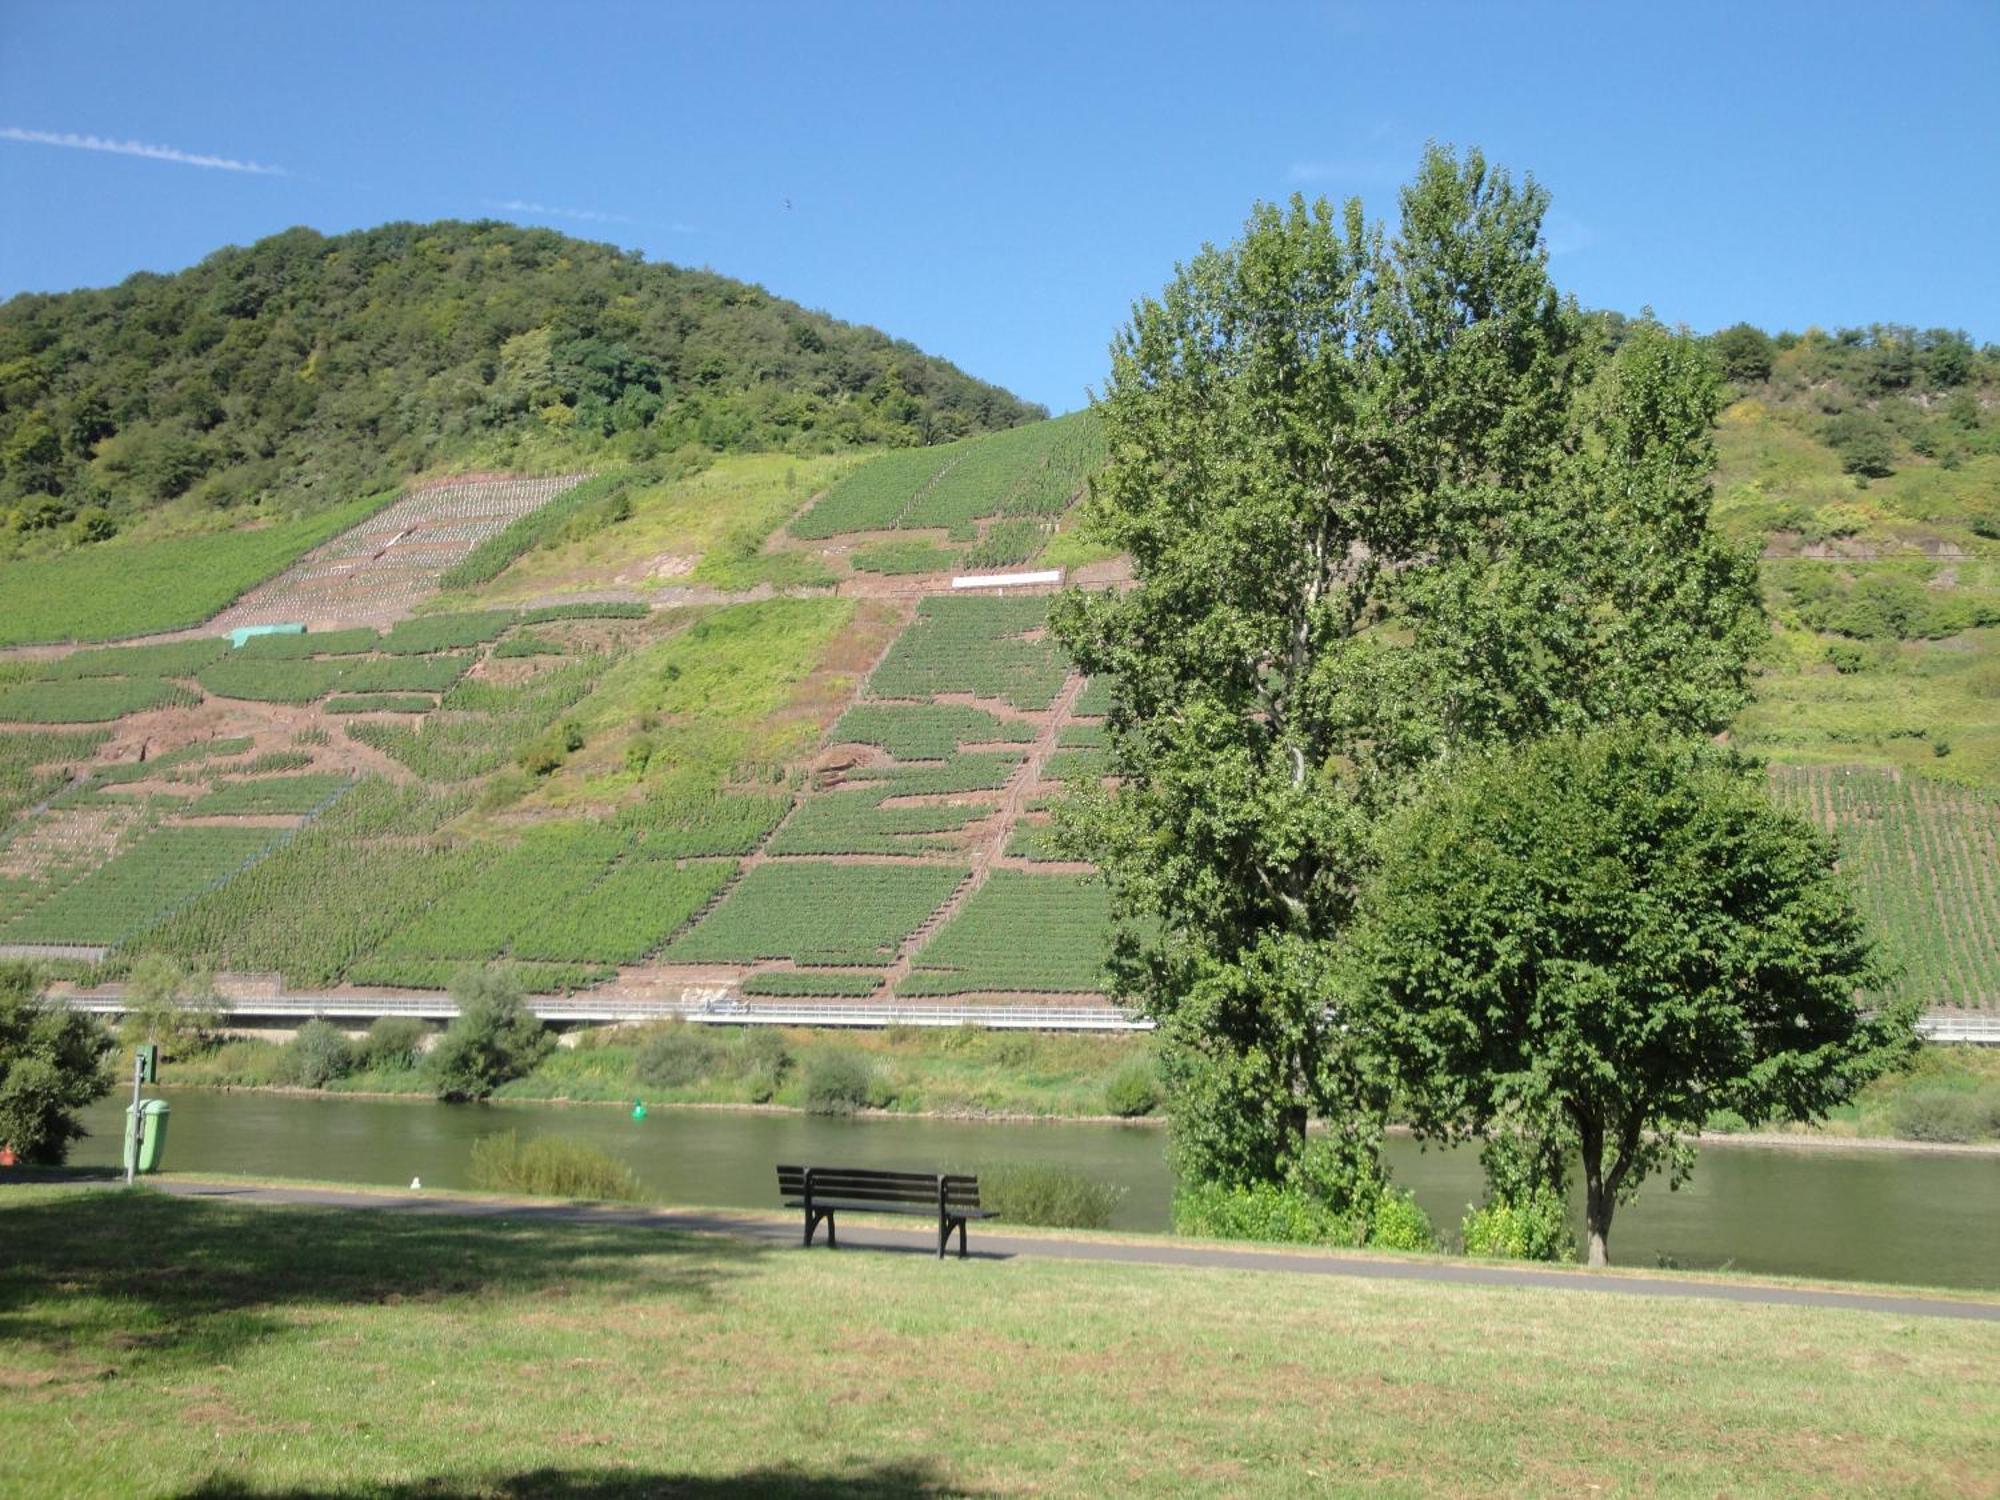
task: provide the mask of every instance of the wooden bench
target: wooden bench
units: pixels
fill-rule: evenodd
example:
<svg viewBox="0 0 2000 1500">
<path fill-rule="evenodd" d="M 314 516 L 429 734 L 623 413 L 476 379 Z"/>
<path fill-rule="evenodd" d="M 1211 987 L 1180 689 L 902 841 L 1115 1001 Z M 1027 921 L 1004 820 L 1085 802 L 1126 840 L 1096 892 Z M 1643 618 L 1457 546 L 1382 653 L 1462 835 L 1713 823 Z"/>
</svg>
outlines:
<svg viewBox="0 0 2000 1500">
<path fill-rule="evenodd" d="M 936 1216 L 938 1227 L 938 1257 L 943 1259 L 953 1230 L 958 1234 L 960 1259 L 966 1256 L 966 1222 L 999 1216 L 980 1207 L 977 1177 L 968 1175 L 915 1173 L 863 1169 L 778 1165 L 777 1172 L 785 1207 L 804 1210 L 804 1246 L 811 1247 L 820 1222 L 826 1224 L 828 1248 L 836 1248 L 836 1212 L 843 1210 Z"/>
</svg>

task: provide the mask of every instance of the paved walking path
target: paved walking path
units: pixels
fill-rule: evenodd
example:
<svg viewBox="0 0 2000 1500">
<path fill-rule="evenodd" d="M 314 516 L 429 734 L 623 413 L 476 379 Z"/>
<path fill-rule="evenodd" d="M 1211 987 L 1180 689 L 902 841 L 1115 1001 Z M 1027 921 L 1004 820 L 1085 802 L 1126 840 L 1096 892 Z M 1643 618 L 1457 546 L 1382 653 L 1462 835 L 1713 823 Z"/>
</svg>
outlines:
<svg viewBox="0 0 2000 1500">
<path fill-rule="evenodd" d="M 1409 1259 L 1378 1259 L 1352 1254 L 1262 1250 L 1183 1242 L 1064 1238 L 991 1233 L 974 1226 L 974 1259 L 1032 1258 L 1244 1270 L 1482 1286 L 1526 1287 L 1764 1305 L 1822 1308 L 2000 1322 L 2000 1303 L 1879 1292 L 1849 1291 L 1759 1283 Z M 461 1218 L 492 1218 L 638 1226 L 688 1232 L 729 1234 L 773 1245 L 797 1246 L 802 1232 L 799 1220 L 642 1208 L 624 1208 L 402 1193 L 155 1179 L 154 1188 L 174 1195 L 262 1204 L 348 1208 Z M 908 1230 L 870 1225 L 839 1228 L 840 1248 L 935 1254 L 935 1227 Z"/>
</svg>

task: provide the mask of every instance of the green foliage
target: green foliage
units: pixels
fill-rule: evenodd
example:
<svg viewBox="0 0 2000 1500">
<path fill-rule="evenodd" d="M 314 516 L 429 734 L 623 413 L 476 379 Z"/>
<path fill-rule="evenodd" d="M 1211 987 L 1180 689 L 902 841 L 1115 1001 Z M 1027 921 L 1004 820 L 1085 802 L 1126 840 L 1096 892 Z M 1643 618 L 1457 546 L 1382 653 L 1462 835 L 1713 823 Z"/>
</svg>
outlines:
<svg viewBox="0 0 2000 1500">
<path fill-rule="evenodd" d="M 210 793 L 193 801 L 186 810 L 187 817 L 265 814 L 310 814 L 324 807 L 329 801 L 351 787 L 353 781 L 343 774 L 322 773 L 223 781 Z"/>
<path fill-rule="evenodd" d="M 132 646 L 119 646 L 81 649 L 55 659 L 22 664 L 36 679 L 48 681 L 101 677 L 148 677 L 187 678 L 228 649 L 226 637 L 214 637 L 205 639 Z"/>
<path fill-rule="evenodd" d="M 1191 1237 L 1353 1247 L 1364 1243 L 1365 1231 L 1350 1217 L 1334 1212 L 1324 1202 L 1299 1189 L 1266 1182 L 1231 1187 L 1213 1181 L 1182 1184 L 1173 1201 L 1174 1232 Z"/>
<path fill-rule="evenodd" d="M 56 890 L 0 926 L 0 942 L 103 945 L 117 945 L 161 921 L 271 851 L 284 839 L 285 830 L 204 826 L 157 828 L 75 882 Z"/>
<path fill-rule="evenodd" d="M 1523 1201 L 1492 1199 L 1479 1208 L 1469 1208 L 1460 1226 L 1465 1254 L 1481 1257 L 1567 1263 L 1575 1259 L 1575 1241 L 1564 1202 L 1546 1189 L 1536 1189 Z"/>
<path fill-rule="evenodd" d="M 1603 1264 L 1613 1212 L 1657 1169 L 1678 1183 L 1693 1165 L 1682 1142 L 1722 1107 L 1753 1122 L 1820 1119 L 1914 1044 L 1907 1007 L 1862 1008 L 1856 997 L 1882 978 L 1869 937 L 1823 835 L 1766 802 L 1760 779 L 1735 764 L 1633 729 L 1464 759 L 1383 830 L 1383 868 L 1366 892 L 1350 944 L 1359 1027 L 1390 1063 L 1398 1095 L 1418 1131 L 1448 1140 L 1484 1133 L 1495 1120 L 1559 1121 L 1581 1148 L 1591 1263 Z"/>
<path fill-rule="evenodd" d="M 351 667 L 335 659 L 314 659 L 291 661 L 246 658 L 233 655 L 201 669 L 196 679 L 207 693 L 218 697 L 301 705 L 322 697 L 342 682 Z"/>
<path fill-rule="evenodd" d="M 431 1033 L 427 1025 L 416 1017 L 384 1015 L 375 1020 L 357 1049 L 356 1064 L 359 1069 L 369 1071 L 408 1071 L 416 1069 L 421 1062 L 425 1045 Z"/>
<path fill-rule="evenodd" d="M 60 724 L 105 722 L 130 714 L 168 706 L 188 706 L 197 701 L 196 695 L 173 683 L 156 679 L 94 677 L 71 681 L 33 682 L 0 690 L 0 722 Z"/>
<path fill-rule="evenodd" d="M 988 991 L 1087 992 L 1101 989 L 1110 917 L 1108 897 L 1101 880 L 1094 876 L 1041 875 L 997 869 L 915 956 L 916 969 L 898 988 L 902 995 L 949 995 Z"/>
<path fill-rule="evenodd" d="M 1032 728 L 1023 720 L 1006 718 L 963 705 L 890 705 L 862 703 L 848 709 L 827 737 L 830 744 L 853 743 L 880 746 L 897 760 L 944 760 L 955 756 L 960 746 L 1001 742 L 1024 743 L 1032 739 Z"/>
<path fill-rule="evenodd" d="M 651 616 L 651 607 L 643 602 L 606 600 L 544 606 L 523 611 L 518 618 L 525 625 L 574 620 L 642 620 Z"/>
<path fill-rule="evenodd" d="M 391 497 L 379 496 L 326 511 L 249 529 L 150 539 L 131 536 L 53 556 L 0 561 L 0 596 L 9 602 L 0 626 L 0 646 L 60 640 L 99 640 L 195 627 L 210 618 L 255 584 L 283 569 L 308 551 L 364 519 Z M 5 329 L 8 308 L 0 308 L 0 331 Z"/>
<path fill-rule="evenodd" d="M 167 1060 L 182 1061 L 213 1045 L 224 1016 L 209 977 L 164 957 L 150 954 L 135 963 L 127 979 L 126 1008 L 120 1035 L 127 1044 L 151 1043 L 160 1046 Z"/>
<path fill-rule="evenodd" d="M 58 792 L 68 781 L 67 764 L 88 759 L 109 736 L 110 730 L 90 730 L 65 733 L 40 731 L 0 733 L 0 828 L 4 828 L 19 812 Z"/>
<path fill-rule="evenodd" d="M 476 612 L 427 615 L 399 622 L 381 639 L 378 650 L 394 655 L 420 655 L 479 645 L 494 640 L 517 622 L 519 617 L 511 610 L 490 610 Z"/>
<path fill-rule="evenodd" d="M 1125 1118 L 1138 1118 L 1153 1114 L 1161 1102 L 1160 1088 L 1151 1065 L 1143 1060 L 1136 1060 L 1117 1073 L 1106 1087 L 1104 1106 L 1106 1113 Z"/>
<path fill-rule="evenodd" d="M 85 1134 L 74 1113 L 104 1095 L 112 1084 L 105 1063 L 114 1043 L 97 1018 L 38 1002 L 39 977 L 25 964 L 0 964 L 0 1145 L 9 1145 L 22 1162 L 38 1165 L 62 1165 L 72 1142 Z"/>
<path fill-rule="evenodd" d="M 861 966 L 892 960 L 899 946 L 950 894 L 966 873 L 958 868 L 911 865 L 840 866 L 821 863 L 768 863 L 751 869 L 713 912 L 665 949 L 664 960 L 675 963 L 734 962 L 789 958 L 806 965 Z"/>
<path fill-rule="evenodd" d="M 417 788 L 405 791 L 371 778 L 343 797 L 307 830 L 226 884 L 201 895 L 136 941 L 139 948 L 216 970 L 282 972 L 293 987 L 337 984 L 355 962 L 376 949 L 391 932 L 419 919 L 440 897 L 473 881 L 493 855 L 480 846 L 449 847 L 433 840 L 436 826 L 464 805 Z"/>
<path fill-rule="evenodd" d="M 362 654 L 378 649 L 381 637 L 373 627 L 361 627 L 295 634 L 275 633 L 248 637 L 242 645 L 229 652 L 232 659 L 293 661 L 316 657 Z M 227 637 L 218 637 L 216 644 L 220 647 L 226 645 Z M 165 648 L 121 648 L 132 650 L 149 650 Z"/>
<path fill-rule="evenodd" d="M 963 802 L 881 806 L 886 789 L 878 787 L 821 792 L 805 799 L 766 846 L 774 855 L 900 853 L 950 847 L 954 841 L 937 836 L 959 830 L 994 811 L 990 805 Z"/>
<path fill-rule="evenodd" d="M 630 859 L 584 889 L 580 904 L 570 908 L 534 906 L 517 893 L 507 901 L 518 923 L 508 948 L 514 957 L 531 960 L 613 963 L 636 963 L 658 948 L 707 905 L 736 872 L 733 862 L 709 861 L 677 866 L 666 861 Z"/>
<path fill-rule="evenodd" d="M 721 1042 L 702 1027 L 682 1022 L 674 1022 L 654 1029 L 639 1048 L 634 1067 L 639 1082 L 653 1089 L 684 1087 L 697 1081 L 716 1067 L 724 1052 Z"/>
<path fill-rule="evenodd" d="M 353 1069 L 357 1060 L 354 1048 L 342 1031 L 323 1019 L 315 1018 L 302 1025 L 287 1048 L 289 1080 L 297 1086 L 310 1089 L 322 1089 Z"/>
<path fill-rule="evenodd" d="M 461 969 L 451 980 L 450 992 L 460 1012 L 428 1054 L 424 1062 L 438 1098 L 452 1103 L 485 1099 L 502 1084 L 530 1072 L 555 1047 L 555 1038 L 528 1010 L 520 981 L 514 972 L 501 966 Z"/>
<path fill-rule="evenodd" d="M 337 695 L 328 699 L 325 705 L 326 712 L 333 714 L 352 714 L 381 712 L 404 713 L 426 713 L 435 706 L 435 701 L 431 696 L 389 693 L 360 696 Z"/>
<path fill-rule="evenodd" d="M 960 554 L 929 542 L 912 540 L 886 542 L 858 549 L 850 557 L 854 570 L 896 576 L 948 572 L 960 564 Z"/>
<path fill-rule="evenodd" d="M 631 1170 L 588 1142 L 561 1136 L 538 1137 L 523 1142 L 512 1129 L 477 1139 L 472 1148 L 469 1177 L 474 1189 L 503 1194 L 603 1201 L 631 1201 L 640 1198 L 640 1187 Z"/>
<path fill-rule="evenodd" d="M 1402 196 L 1395 236 L 1367 223 L 1359 203 L 1259 205 L 1236 244 L 1202 252 L 1118 334 L 1099 416 L 1113 459 L 1092 481 L 1086 532 L 1131 554 L 1138 588 L 1059 598 L 1050 629 L 1084 672 L 1113 682 L 1115 799 L 1076 782 L 1064 817 L 1107 875 L 1120 932 L 1111 967 L 1116 990 L 1155 1017 L 1184 1182 L 1282 1183 L 1294 1175 L 1311 1116 L 1362 1143 L 1386 1101 L 1337 1002 L 1332 970 L 1370 851 L 1366 832 L 1415 774 L 1470 745 L 1521 740 L 1563 727 L 1633 719 L 1676 730 L 1718 732 L 1745 698 L 1749 651 L 1762 640 L 1754 559 L 1707 527 L 1716 379 L 1700 346 L 1651 322 L 1630 324 L 1614 353 L 1550 282 L 1541 234 L 1548 196 L 1470 154 L 1431 148 Z"/>
<path fill-rule="evenodd" d="M 584 480 L 542 507 L 516 519 L 503 530 L 478 544 L 466 557 L 440 575 L 440 586 L 447 590 L 474 588 L 494 580 L 521 555 L 617 522 L 630 514 L 630 491 L 659 480 L 661 472 L 650 466 L 642 466 Z"/>
<path fill-rule="evenodd" d="M 1771 785 L 1783 803 L 1831 833 L 1838 841 L 1842 867 L 1896 977 L 1888 991 L 1924 1008 L 1993 1006 L 2000 997 L 2000 869 L 1993 856 L 2000 843 L 2000 796 L 1858 767 L 1774 768 Z"/>
<path fill-rule="evenodd" d="M 340 688 L 351 693 L 414 692 L 443 693 L 468 670 L 474 658 L 469 654 L 445 654 L 441 655 L 396 657 L 357 663 L 347 669 L 339 680 Z"/>
<path fill-rule="evenodd" d="M 2000 1091 L 1989 1091 L 1985 1097 L 1970 1092 L 1946 1089 L 1912 1090 L 1898 1097 L 1891 1116 L 1894 1132 L 1900 1138 L 1925 1142 L 1960 1143 L 2000 1134 Z"/>
<path fill-rule="evenodd" d="M 978 1169 L 981 1206 L 995 1211 L 1008 1222 L 1058 1228 L 1105 1229 L 1125 1189 L 1100 1181 L 1072 1167 L 1055 1163 L 1008 1163 Z"/>
<path fill-rule="evenodd" d="M 971 541 L 981 518 L 1047 516 L 1064 511 L 1104 456 L 1103 439 L 1090 412 L 1077 414 L 943 446 L 889 453 L 865 464 L 837 483 L 790 529 L 802 539 L 823 539 L 844 533 L 875 530 L 946 528 L 955 539 Z M 1010 530 L 1010 538 L 1028 534 Z"/>
<path fill-rule="evenodd" d="M 1825 426 L 1825 441 L 1840 455 L 1843 470 L 1867 478 L 1884 478 L 1895 471 L 1895 445 L 1892 431 L 1878 416 L 1863 412 L 1846 412 L 1832 418 Z"/>
<path fill-rule="evenodd" d="M 749 975 L 742 983 L 741 990 L 744 995 L 780 997 L 864 997 L 874 994 L 882 985 L 884 977 L 880 973 L 860 974 L 822 970 L 783 970 Z"/>
<path fill-rule="evenodd" d="M 1047 524 L 1030 518 L 1019 518 L 994 522 L 964 556 L 965 565 L 975 569 L 996 569 L 1027 563 L 1042 550 L 1048 534 Z"/>
<path fill-rule="evenodd" d="M 1741 384 L 1756 383 L 1768 379 L 1771 373 L 1774 348 L 1770 335 L 1749 324 L 1739 323 L 1715 334 L 1710 341 L 1716 352 L 1725 379 Z"/>
<path fill-rule="evenodd" d="M 813 1053 L 806 1061 L 802 1076 L 804 1109 L 810 1114 L 841 1115 L 851 1114 L 873 1102 L 876 1084 L 875 1069 L 866 1057 L 855 1051 L 827 1049 Z"/>
<path fill-rule="evenodd" d="M 446 466 L 573 465 L 607 455 L 647 460 L 691 446 L 700 450 L 925 443 L 1022 422 L 1039 411 L 873 330 L 838 322 L 722 276 L 645 261 L 613 247 L 498 223 L 395 224 L 329 238 L 304 228 L 212 255 L 188 270 L 103 290 L 13 300 L 0 310 L 0 365 L 20 372 L 0 416 L 7 496 L 101 497 L 106 520 L 118 526 L 176 495 L 198 509 L 303 505 L 386 486 L 413 472 Z"/>
<path fill-rule="evenodd" d="M 508 764 L 588 694 L 608 664 L 595 656 L 574 659 L 513 686 L 464 679 L 447 693 L 419 731 L 391 723 L 363 722 L 349 724 L 348 735 L 394 758 L 427 782 L 457 782 L 477 778 Z"/>
<path fill-rule="evenodd" d="M 557 656 L 565 654 L 565 648 L 558 643 L 540 636 L 524 633 L 500 642 L 491 653 L 495 659 L 531 658 L 541 656 Z"/>
<path fill-rule="evenodd" d="M 1048 600 L 1036 597 L 997 598 L 929 596 L 920 601 L 915 622 L 899 636 L 870 679 L 867 693 L 875 699 L 926 699 L 941 693 L 969 693 L 976 697 L 1002 699 L 1019 709 L 1038 712 L 1050 707 L 1066 676 L 1064 660 L 1052 641 L 1022 639 L 1026 635 L 1043 631 L 1047 621 Z"/>
</svg>

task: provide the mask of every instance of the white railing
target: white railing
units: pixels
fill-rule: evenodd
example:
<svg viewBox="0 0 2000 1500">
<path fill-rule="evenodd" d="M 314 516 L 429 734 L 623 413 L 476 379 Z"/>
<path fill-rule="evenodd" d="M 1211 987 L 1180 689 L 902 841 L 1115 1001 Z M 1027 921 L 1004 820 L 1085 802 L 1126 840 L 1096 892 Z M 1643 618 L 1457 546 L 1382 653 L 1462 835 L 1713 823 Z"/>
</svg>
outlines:
<svg viewBox="0 0 2000 1500">
<path fill-rule="evenodd" d="M 889 1002 L 873 1003 L 749 1002 L 732 999 L 673 1000 L 589 995 L 529 997 L 529 1008 L 544 1021 L 605 1023 L 678 1018 L 700 1024 L 816 1026 L 850 1028 L 979 1026 L 984 1028 L 1078 1031 L 1130 1031 L 1151 1029 L 1151 1022 L 1110 1005 L 929 1005 Z M 443 994 L 368 995 L 295 993 L 266 997 L 232 997 L 220 1002 L 226 1014 L 241 1019 L 369 1019 L 386 1015 L 404 1015 L 431 1020 L 450 1020 L 458 1014 L 457 1004 Z M 125 1008 L 124 996 L 98 993 L 62 996 L 71 1009 L 103 1014 L 121 1014 Z"/>
<path fill-rule="evenodd" d="M 679 1000 L 582 993 L 570 996 L 530 996 L 529 1008 L 544 1021 L 578 1023 L 681 1019 L 702 1024 L 854 1028 L 971 1026 L 992 1029 L 1123 1032 L 1151 1030 L 1153 1022 L 1108 1003 L 1067 1005 L 939 1004 L 741 1000 L 732 996 Z M 371 1019 L 389 1014 L 444 1021 L 457 1017 L 459 1007 L 446 995 L 433 992 L 371 995 L 302 993 L 224 999 L 223 1010 L 242 1019 Z M 2000 1015 L 1959 1012 L 1931 1012 L 1920 1018 L 1916 1029 L 1929 1042 L 2000 1046 Z M 99 993 L 62 996 L 72 1009 L 103 1014 L 123 1014 L 124 996 Z"/>
</svg>

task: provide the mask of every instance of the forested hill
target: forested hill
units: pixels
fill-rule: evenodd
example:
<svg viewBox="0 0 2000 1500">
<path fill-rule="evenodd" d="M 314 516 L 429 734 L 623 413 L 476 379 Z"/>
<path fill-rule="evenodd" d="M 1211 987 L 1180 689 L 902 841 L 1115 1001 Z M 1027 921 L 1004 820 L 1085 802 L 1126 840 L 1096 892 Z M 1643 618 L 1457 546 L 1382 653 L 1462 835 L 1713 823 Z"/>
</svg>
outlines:
<svg viewBox="0 0 2000 1500">
<path fill-rule="evenodd" d="M 180 496 L 203 508 L 272 500 L 288 511 L 340 502 L 443 462 L 514 463 L 651 456 L 683 447 L 827 451 L 862 444 L 928 443 L 1018 424 L 1046 413 L 897 339 L 808 310 L 746 283 L 541 230 L 490 222 L 401 223 L 329 238 L 304 227 L 216 254 L 180 274 L 138 274 L 115 288 L 13 298 L 0 308 L 0 518 L 10 519 L 15 548 L 34 545 L 33 533 L 103 531 Z"/>
</svg>

